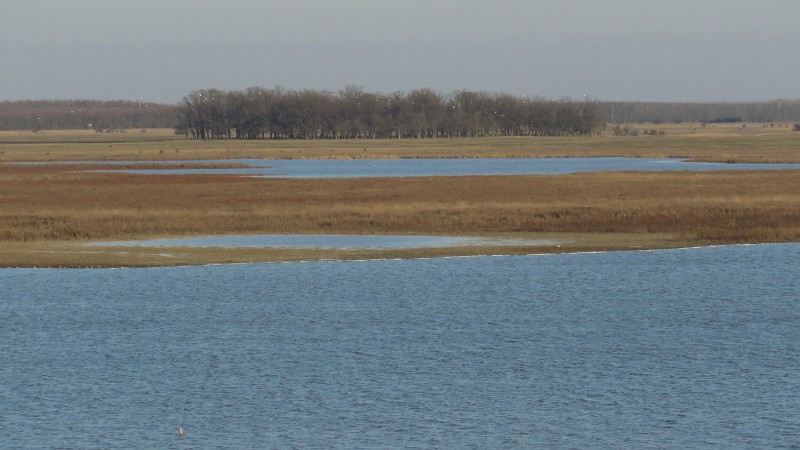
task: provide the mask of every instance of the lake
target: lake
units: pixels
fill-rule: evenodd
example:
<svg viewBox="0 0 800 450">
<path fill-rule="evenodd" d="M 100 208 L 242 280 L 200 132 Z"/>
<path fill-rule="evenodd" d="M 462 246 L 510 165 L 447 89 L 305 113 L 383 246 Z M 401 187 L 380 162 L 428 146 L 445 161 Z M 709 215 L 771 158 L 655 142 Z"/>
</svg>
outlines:
<svg viewBox="0 0 800 450">
<path fill-rule="evenodd" d="M 331 160 L 263 160 L 239 159 L 220 161 L 194 161 L 198 163 L 238 163 L 250 166 L 246 168 L 200 169 L 165 169 L 125 170 L 126 173 L 149 174 L 229 174 L 258 177 L 297 178 L 329 178 L 427 176 L 503 175 L 546 174 L 563 174 L 581 172 L 614 171 L 683 171 L 789 169 L 800 169 L 800 164 L 736 164 L 689 162 L 676 159 L 626 158 L 618 157 L 598 157 L 594 158 L 453 158 L 431 159 L 353 159 Z M 133 161 L 117 161 L 116 164 L 131 164 Z"/>
<path fill-rule="evenodd" d="M 800 243 L 673 250 L 560 255 L 230 265 L 140 269 L 0 269 L 0 443 L 3 448 L 656 448 L 789 448 L 798 444 L 800 420 Z M 178 438 L 179 425 L 186 430 L 185 438 Z"/>
</svg>

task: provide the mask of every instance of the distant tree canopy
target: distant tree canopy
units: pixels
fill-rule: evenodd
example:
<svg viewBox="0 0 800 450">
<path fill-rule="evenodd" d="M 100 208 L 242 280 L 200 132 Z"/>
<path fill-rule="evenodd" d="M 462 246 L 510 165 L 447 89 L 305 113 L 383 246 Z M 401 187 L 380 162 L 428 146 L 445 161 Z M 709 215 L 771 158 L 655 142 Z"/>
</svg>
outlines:
<svg viewBox="0 0 800 450">
<path fill-rule="evenodd" d="M 0 130 L 81 129 L 107 130 L 145 128 L 176 128 L 180 133 L 199 138 L 303 138 L 414 137 L 537 135 L 583 135 L 601 133 L 606 124 L 690 122 L 717 123 L 754 122 L 800 122 L 800 100 L 781 100 L 741 103 L 591 102 L 558 101 L 482 92 L 460 91 L 444 96 L 429 89 L 419 89 L 407 93 L 379 94 L 367 92 L 357 87 L 349 86 L 335 93 L 326 91 L 250 88 L 243 91 L 201 90 L 191 92 L 180 104 L 163 104 L 139 101 L 51 100 L 0 101 Z"/>
<path fill-rule="evenodd" d="M 718 123 L 755 122 L 791 122 L 800 120 L 800 100 L 773 100 L 775 101 L 736 103 L 679 103 L 657 102 L 597 102 L 601 112 L 611 123 L 668 123 L 695 122 Z"/>
<path fill-rule="evenodd" d="M 711 120 L 706 121 L 704 122 L 711 123 L 740 123 L 744 120 L 740 117 L 720 117 L 722 118 L 718 118 Z"/>
<path fill-rule="evenodd" d="M 225 91 L 217 89 L 196 90 L 187 95 L 180 106 L 182 121 L 179 130 L 196 139 L 267 139 L 433 138 L 444 137 L 510 136 L 543 136 L 590 135 L 602 132 L 606 123 L 595 104 L 590 102 L 554 101 L 538 98 L 522 98 L 504 94 L 491 94 L 483 92 L 459 91 L 445 97 L 429 89 L 419 89 L 404 93 L 383 94 L 367 92 L 358 87 L 348 86 L 337 93 L 311 90 L 300 91 L 254 87 L 243 91 Z"/>
<path fill-rule="evenodd" d="M 121 101 L 72 100 L 27 100 L 25 101 L 8 101 L 0 102 L 0 129 L 11 130 L 70 129 L 97 129 L 160 128 L 173 128 L 179 123 L 177 106 L 145 102 Z"/>
</svg>

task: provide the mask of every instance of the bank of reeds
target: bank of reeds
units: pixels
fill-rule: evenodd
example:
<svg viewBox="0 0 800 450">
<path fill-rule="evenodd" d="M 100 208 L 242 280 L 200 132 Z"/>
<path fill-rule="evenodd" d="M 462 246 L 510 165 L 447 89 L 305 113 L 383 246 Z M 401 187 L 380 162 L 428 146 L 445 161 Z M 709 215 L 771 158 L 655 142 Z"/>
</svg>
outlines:
<svg viewBox="0 0 800 450">
<path fill-rule="evenodd" d="M 190 175 L 148 176 L 113 173 L 86 173 L 59 166 L 0 166 L 0 241 L 13 242 L 51 240 L 63 241 L 120 239 L 209 234 L 266 233 L 460 234 L 465 235 L 551 233 L 611 233 L 670 234 L 689 243 L 775 242 L 800 240 L 800 171 L 696 172 L 649 173 L 645 172 L 591 173 L 555 176 L 387 178 L 307 180 L 246 178 L 223 175 Z"/>
</svg>

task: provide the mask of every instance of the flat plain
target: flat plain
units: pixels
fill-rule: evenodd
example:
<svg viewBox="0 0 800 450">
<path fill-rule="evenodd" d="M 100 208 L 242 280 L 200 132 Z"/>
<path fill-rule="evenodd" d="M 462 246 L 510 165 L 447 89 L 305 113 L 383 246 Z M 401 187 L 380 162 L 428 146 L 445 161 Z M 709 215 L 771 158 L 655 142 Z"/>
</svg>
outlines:
<svg viewBox="0 0 800 450">
<path fill-rule="evenodd" d="M 286 141 L 188 140 L 167 130 L 131 130 L 115 133 L 80 131 L 0 132 L 0 163 L 28 161 L 43 162 L 97 161 L 94 165 L 49 164 L 33 165 L 0 164 L 0 267 L 54 266 L 59 267 L 176 265 L 237 262 L 451 256 L 644 249 L 712 245 L 800 241 L 800 170 L 685 172 L 610 172 L 551 175 L 336 179 L 264 179 L 222 175 L 145 175 L 87 172 L 86 168 L 110 168 L 105 161 L 175 160 L 177 165 L 193 164 L 189 161 L 246 158 L 280 159 L 295 158 L 583 157 L 604 156 L 679 158 L 721 162 L 800 162 L 800 135 L 788 124 L 751 124 L 717 125 L 684 124 L 655 126 L 639 125 L 639 136 L 543 137 L 516 138 Z M 338 234 L 487 236 L 559 240 L 560 246 L 467 247 L 391 250 L 244 249 L 204 248 L 104 248 L 84 246 L 88 242 L 224 234 Z M 642 134 L 652 129 L 665 132 L 660 135 Z"/>
</svg>

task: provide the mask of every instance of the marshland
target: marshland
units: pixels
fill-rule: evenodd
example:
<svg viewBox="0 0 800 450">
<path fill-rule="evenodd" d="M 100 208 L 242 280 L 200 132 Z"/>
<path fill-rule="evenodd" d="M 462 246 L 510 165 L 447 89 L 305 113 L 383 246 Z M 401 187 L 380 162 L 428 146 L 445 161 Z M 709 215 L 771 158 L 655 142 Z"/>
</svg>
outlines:
<svg viewBox="0 0 800 450">
<path fill-rule="evenodd" d="M 702 2 L 386 1 L 224 1 L 108 2 L 8 0 L 0 17 L 0 334 L 0 448 L 283 448 L 324 449 L 797 448 L 800 429 L 800 100 L 797 84 L 800 0 Z"/>
<path fill-rule="evenodd" d="M 544 175 L 314 179 L 268 179 L 221 175 L 140 175 L 90 170 L 153 167 L 152 160 L 168 167 L 236 167 L 229 159 L 473 158 L 614 157 L 678 158 L 714 162 L 800 163 L 800 135 L 788 124 L 693 124 L 630 125 L 641 132 L 622 136 L 606 133 L 594 136 L 405 139 L 291 140 L 191 140 L 168 129 L 145 129 L 111 133 L 88 131 L 8 131 L 0 133 L 0 242 L 0 264 L 7 266 L 87 266 L 160 265 L 331 258 L 404 257 L 503 253 L 507 254 L 676 247 L 742 243 L 797 242 L 800 238 L 800 170 L 639 172 L 621 171 Z M 536 246 L 394 250 L 172 249 L 168 251 L 84 248 L 83 243 L 112 240 L 231 234 L 294 234 L 332 234 L 478 236 L 560 239 L 561 246 Z M 60 163 L 19 165 L 11 162 Z"/>
</svg>

